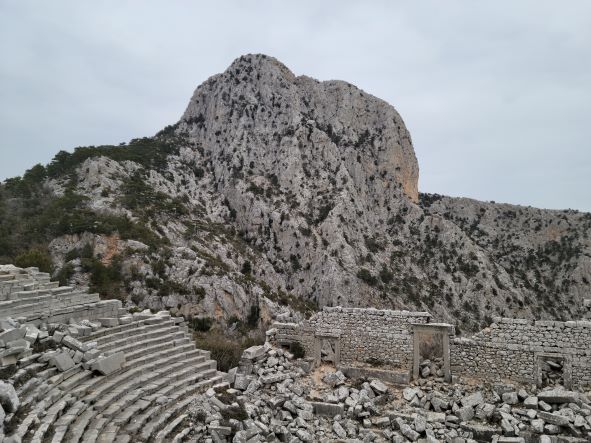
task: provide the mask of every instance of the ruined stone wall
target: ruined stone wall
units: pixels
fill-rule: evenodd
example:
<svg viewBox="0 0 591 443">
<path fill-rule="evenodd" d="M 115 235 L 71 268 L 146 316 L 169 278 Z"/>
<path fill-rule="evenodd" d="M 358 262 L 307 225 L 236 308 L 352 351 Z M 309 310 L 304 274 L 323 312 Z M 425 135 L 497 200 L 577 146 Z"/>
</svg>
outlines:
<svg viewBox="0 0 591 443">
<path fill-rule="evenodd" d="M 313 356 L 315 351 L 315 345 L 320 338 L 337 338 L 340 346 L 340 362 L 347 364 L 364 364 L 373 360 L 378 361 L 386 367 L 408 369 L 412 366 L 412 324 L 429 322 L 431 315 L 425 312 L 417 312 L 338 307 L 332 308 L 325 307 L 324 309 L 307 320 L 298 324 L 290 323 L 277 323 L 273 325 L 275 341 L 280 344 L 298 342 L 302 344 L 306 351 L 306 356 Z"/>
<path fill-rule="evenodd" d="M 556 356 L 564 358 L 565 365 L 564 369 L 565 377 L 574 386 L 591 386 L 591 321 L 569 321 L 565 322 L 545 321 L 533 321 L 522 319 L 505 319 L 497 318 L 492 325 L 468 339 L 455 339 L 451 344 L 451 356 L 452 374 L 465 375 L 494 380 L 508 379 L 530 383 L 535 383 L 539 375 L 538 367 L 540 358 L 547 356 Z"/>
</svg>

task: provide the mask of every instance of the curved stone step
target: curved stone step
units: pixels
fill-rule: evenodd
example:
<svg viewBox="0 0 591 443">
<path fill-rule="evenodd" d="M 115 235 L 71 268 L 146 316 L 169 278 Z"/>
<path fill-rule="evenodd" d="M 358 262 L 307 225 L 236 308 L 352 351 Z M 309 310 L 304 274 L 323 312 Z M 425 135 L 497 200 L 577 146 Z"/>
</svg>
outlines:
<svg viewBox="0 0 591 443">
<path fill-rule="evenodd" d="M 163 397 L 166 395 L 165 391 L 170 387 L 181 385 L 187 386 L 189 378 L 195 381 L 206 379 L 213 375 L 211 370 L 212 362 L 208 361 L 197 363 L 192 361 L 178 370 L 151 383 L 143 389 L 139 389 L 131 392 L 116 403 L 110 406 L 107 410 L 103 411 L 103 415 L 107 417 L 113 417 L 120 412 L 124 413 L 127 408 L 132 407 L 138 401 L 143 399 L 151 402 Z"/>
<path fill-rule="evenodd" d="M 127 337 L 131 335 L 140 334 L 145 331 L 156 328 L 164 323 L 171 322 L 169 318 L 162 317 L 162 318 L 157 317 L 152 321 L 156 322 L 151 324 L 145 324 L 145 320 L 140 320 L 124 325 L 114 326 L 116 327 L 102 329 L 88 336 L 83 338 L 83 341 L 96 341 L 99 345 Z"/>
<path fill-rule="evenodd" d="M 165 442 L 167 438 L 188 416 L 187 414 L 182 414 L 173 420 L 168 423 L 166 427 L 159 432 L 154 439 L 154 443 L 161 443 Z"/>
<path fill-rule="evenodd" d="M 45 435 L 48 430 L 53 424 L 60 416 L 66 408 L 74 402 L 74 398 L 67 394 L 62 397 L 60 401 L 54 403 L 53 405 L 46 409 L 45 414 L 40 420 L 40 423 L 32 438 L 31 442 L 42 442 Z"/>
<path fill-rule="evenodd" d="M 81 384 L 81 386 L 75 390 L 77 396 L 88 395 L 92 394 L 97 398 L 105 389 L 109 389 L 112 385 L 123 382 L 128 378 L 142 374 L 142 372 L 153 370 L 155 366 L 164 364 L 168 361 L 179 361 L 187 352 L 197 352 L 191 349 L 191 345 L 183 345 L 185 346 L 171 347 L 163 351 L 140 358 L 130 362 L 126 362 L 123 368 L 116 374 L 112 374 L 108 376 L 97 376 L 86 382 Z M 103 388 L 104 383 L 108 385 L 108 388 Z"/>
<path fill-rule="evenodd" d="M 171 441 L 171 443 L 180 443 L 184 441 L 187 435 L 191 432 L 192 428 L 193 427 L 186 427 L 181 430 L 175 435 Z"/>
<path fill-rule="evenodd" d="M 177 326 L 168 326 L 139 335 L 116 341 L 99 347 L 100 350 L 106 353 L 111 352 L 123 352 L 127 354 L 138 348 L 142 347 L 144 343 L 149 343 L 160 340 L 160 342 L 166 341 L 171 339 L 171 335 L 176 334 L 183 334 Z"/>
<path fill-rule="evenodd" d="M 111 378 L 100 386 L 100 391 L 96 390 L 92 391 L 91 387 L 86 387 L 86 392 L 93 391 L 81 399 L 88 407 L 92 407 L 93 415 L 98 414 L 108 407 L 110 402 L 116 401 L 139 384 L 148 383 L 153 379 L 159 377 L 163 378 L 162 374 L 170 373 L 171 371 L 184 365 L 196 365 L 204 360 L 203 356 L 199 355 L 199 351 L 193 351 L 190 353 L 180 353 L 173 357 L 168 356 L 162 359 L 150 362 L 131 371 L 127 371 L 120 374 L 116 377 L 108 376 L 103 376 L 104 379 Z M 80 433 L 84 433 L 86 427 L 84 421 L 88 424 L 91 419 L 91 417 L 81 417 L 73 424 L 72 438 Z M 191 360 L 186 358 L 192 355 L 195 357 Z"/>
<path fill-rule="evenodd" d="M 168 387 L 166 387 L 151 398 L 152 406 L 143 413 L 134 417 L 127 426 L 126 429 L 133 435 L 140 433 L 141 430 L 143 434 L 137 437 L 146 440 L 166 422 L 170 415 L 162 415 L 161 412 L 164 408 L 167 411 L 173 411 L 174 406 L 170 406 L 171 401 L 176 404 L 183 403 L 178 407 L 183 407 L 189 404 L 193 400 L 192 396 L 199 392 L 204 390 L 221 380 L 221 376 L 215 375 L 199 377 L 195 374 L 187 378 L 186 382 L 191 383 L 188 388 L 184 382 L 179 382 L 175 384 L 175 390 L 167 393 Z M 169 402 L 161 404 L 154 404 L 155 401 L 163 396 L 169 397 Z M 179 398 L 188 397 L 185 401 L 179 402 Z M 212 375 L 214 370 L 211 370 Z"/>
</svg>

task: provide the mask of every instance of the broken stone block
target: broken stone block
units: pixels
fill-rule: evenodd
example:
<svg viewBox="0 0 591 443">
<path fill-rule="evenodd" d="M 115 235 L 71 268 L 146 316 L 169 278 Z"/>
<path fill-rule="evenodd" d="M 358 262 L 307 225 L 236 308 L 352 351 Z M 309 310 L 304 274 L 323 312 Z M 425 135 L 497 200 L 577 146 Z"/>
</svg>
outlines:
<svg viewBox="0 0 591 443">
<path fill-rule="evenodd" d="M 518 395 L 516 392 L 507 392 L 502 394 L 502 401 L 507 404 L 511 405 L 515 405 L 519 402 Z"/>
<path fill-rule="evenodd" d="M 61 344 L 75 351 L 79 351 L 83 353 L 87 351 L 88 349 L 87 345 L 76 339 L 71 336 L 66 336 L 61 340 Z"/>
<path fill-rule="evenodd" d="M 475 407 L 483 403 L 484 403 L 484 399 L 483 395 L 481 391 L 478 391 L 468 396 L 463 397 L 461 401 L 462 405 L 466 407 Z"/>
<path fill-rule="evenodd" d="M 559 426 L 567 426 L 569 423 L 569 419 L 565 416 L 553 413 L 542 411 L 538 411 L 538 417 L 543 420 L 547 423 Z"/>
<path fill-rule="evenodd" d="M 92 360 L 98 358 L 101 352 L 97 349 L 96 348 L 94 349 L 90 349 L 86 352 L 84 354 L 82 358 L 83 361 L 87 362 Z"/>
<path fill-rule="evenodd" d="M 465 406 L 461 408 L 456 412 L 456 416 L 463 422 L 471 420 L 474 416 L 474 409 L 471 407 Z"/>
<path fill-rule="evenodd" d="M 38 337 L 40 332 L 38 328 L 37 328 L 33 325 L 26 325 L 25 328 L 26 333 L 25 331 L 24 339 L 28 341 L 28 342 L 32 344 L 36 341 Z"/>
<path fill-rule="evenodd" d="M 571 403 L 576 403 L 578 398 L 577 394 L 575 392 L 569 391 L 562 389 L 555 389 L 538 392 L 538 397 L 539 401 L 543 401 L 550 404 Z"/>
<path fill-rule="evenodd" d="M 344 375 L 341 371 L 336 371 L 338 372 L 331 372 L 326 374 L 323 378 L 323 382 L 332 387 L 338 386 L 343 384 L 345 380 L 345 376 Z"/>
<path fill-rule="evenodd" d="M 261 346 L 253 346 L 243 351 L 242 358 L 244 359 L 253 360 L 264 355 L 265 351 L 264 346 L 260 345 Z"/>
<path fill-rule="evenodd" d="M 91 365 L 91 369 L 104 375 L 108 375 L 118 370 L 122 367 L 125 362 L 125 356 L 123 352 L 118 352 L 107 357 L 96 359 Z"/>
<path fill-rule="evenodd" d="M 531 425 L 533 431 L 539 434 L 540 434 L 544 432 L 544 421 L 541 419 L 535 419 L 530 421 Z"/>
<path fill-rule="evenodd" d="M 382 382 L 380 380 L 374 379 L 369 384 L 372 390 L 378 395 L 384 394 L 388 391 L 388 387 Z"/>
<path fill-rule="evenodd" d="M 119 319 L 115 317 L 111 317 L 113 318 L 100 318 L 96 320 L 104 327 L 114 327 L 119 325 Z"/>
<path fill-rule="evenodd" d="M 538 407 L 538 397 L 534 396 L 528 396 L 523 402 L 523 404 L 524 408 L 531 409 L 537 409 Z"/>
<path fill-rule="evenodd" d="M 246 390 L 252 379 L 252 377 L 242 374 L 237 373 L 235 377 L 234 384 L 234 388 L 237 389 L 242 390 L 242 391 Z"/>
<path fill-rule="evenodd" d="M 417 394 L 418 391 L 416 389 L 409 387 L 408 387 L 403 390 L 403 397 L 405 400 L 410 402 Z"/>
<path fill-rule="evenodd" d="M 55 331 L 52 337 L 55 343 L 57 344 L 61 343 L 62 339 L 66 336 L 65 335 L 63 332 L 59 331 Z"/>
<path fill-rule="evenodd" d="M 56 367 L 61 373 L 75 366 L 75 362 L 69 354 L 65 352 L 59 352 L 52 355 L 49 360 L 49 364 Z"/>
<path fill-rule="evenodd" d="M 333 425 L 333 430 L 334 432 L 339 438 L 344 439 L 347 437 L 347 434 L 344 428 L 338 422 L 334 422 Z"/>
<path fill-rule="evenodd" d="M 17 328 L 19 329 L 14 328 L 16 329 L 10 329 L 1 333 L 0 334 L 0 340 L 6 343 L 16 340 L 24 338 L 26 331 L 24 328 Z"/>
</svg>

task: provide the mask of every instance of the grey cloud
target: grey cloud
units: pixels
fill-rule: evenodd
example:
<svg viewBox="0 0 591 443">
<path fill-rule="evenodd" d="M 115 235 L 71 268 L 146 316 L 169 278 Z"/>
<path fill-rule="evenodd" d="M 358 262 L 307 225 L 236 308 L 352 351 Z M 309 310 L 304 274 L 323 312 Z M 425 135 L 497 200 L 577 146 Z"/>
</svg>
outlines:
<svg viewBox="0 0 591 443">
<path fill-rule="evenodd" d="M 496 2 L 436 1 L 411 2 L 301 1 L 297 2 L 247 1 L 193 2 L 184 1 L 0 2 L 0 154 L 0 179 L 18 175 L 37 162 L 46 163 L 60 149 L 119 142 L 154 133 L 180 118 L 194 88 L 208 77 L 225 69 L 234 58 L 247 52 L 262 52 L 277 57 L 296 73 L 323 79 L 342 78 L 391 103 L 399 110 L 411 132 L 421 169 L 420 190 L 551 208 L 591 209 L 591 152 L 586 131 L 591 110 L 591 3 L 583 0 L 560 4 L 547 1 Z"/>
</svg>

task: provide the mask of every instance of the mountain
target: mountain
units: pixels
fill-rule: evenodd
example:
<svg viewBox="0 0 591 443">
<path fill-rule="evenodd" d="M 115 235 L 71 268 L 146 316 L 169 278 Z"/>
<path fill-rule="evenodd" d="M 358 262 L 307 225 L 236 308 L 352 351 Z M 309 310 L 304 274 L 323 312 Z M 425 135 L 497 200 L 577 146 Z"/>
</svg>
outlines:
<svg viewBox="0 0 591 443">
<path fill-rule="evenodd" d="M 304 314 L 324 305 L 367 306 L 430 310 L 437 318 L 455 323 L 461 332 L 481 328 L 495 315 L 563 319 L 577 315 L 591 281 L 591 214 L 569 210 L 555 211 L 418 193 L 418 166 L 409 132 L 397 111 L 387 103 L 343 81 L 317 81 L 294 74 L 276 59 L 263 55 L 246 55 L 235 60 L 226 71 L 210 78 L 197 88 L 180 120 L 152 137 L 133 140 L 124 145 L 76 148 L 73 153 L 60 152 L 48 166 L 37 165 L 22 176 L 5 181 L 0 188 L 0 261 L 22 265 L 39 264 L 52 269 L 63 283 L 88 284 L 106 297 L 116 297 L 156 309 L 165 308 L 193 317 L 251 328 L 288 309 Z"/>
</svg>

